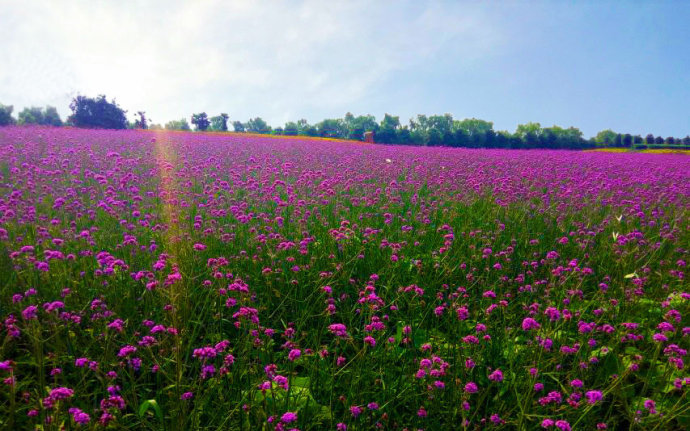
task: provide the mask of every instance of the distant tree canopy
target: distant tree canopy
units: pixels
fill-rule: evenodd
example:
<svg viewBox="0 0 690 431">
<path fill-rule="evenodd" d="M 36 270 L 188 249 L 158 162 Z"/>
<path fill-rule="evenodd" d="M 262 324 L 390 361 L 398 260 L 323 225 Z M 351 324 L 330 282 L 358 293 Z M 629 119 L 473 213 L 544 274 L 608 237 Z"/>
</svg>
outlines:
<svg viewBox="0 0 690 431">
<path fill-rule="evenodd" d="M 599 132 L 594 139 L 598 145 L 613 145 L 617 134 L 610 129 L 606 129 Z"/>
<path fill-rule="evenodd" d="M 284 127 L 272 129 L 271 133 L 292 136 L 316 136 L 332 138 L 363 140 L 365 132 L 373 132 L 377 143 L 409 145 L 461 147 L 480 148 L 538 148 L 571 149 L 592 148 L 595 144 L 594 140 L 585 140 L 581 131 L 574 127 L 564 128 L 557 126 L 543 127 L 538 123 L 528 123 L 519 125 L 514 133 L 494 130 L 492 122 L 474 118 L 455 120 L 451 114 L 425 116 L 421 114 L 410 120 L 408 125 L 402 125 L 398 116 L 386 114 L 379 124 L 373 115 L 355 116 L 349 112 L 341 119 L 326 119 L 312 126 L 304 119 L 294 122 L 287 122 Z M 271 130 L 270 125 L 263 129 L 250 126 L 251 122 L 244 124 L 235 121 L 235 131 L 247 130 L 257 133 L 267 133 Z M 636 139 L 641 142 L 642 137 L 621 136 L 621 145 L 626 145 Z M 606 132 L 607 142 L 615 143 L 617 134 L 613 132 Z"/>
<path fill-rule="evenodd" d="M 55 107 L 50 106 L 46 106 L 45 109 L 38 107 L 24 108 L 18 115 L 18 124 L 23 125 L 35 124 L 36 125 L 62 126 L 62 121 Z"/>
<path fill-rule="evenodd" d="M 334 138 L 341 138 L 348 135 L 347 130 L 343 121 L 339 119 L 326 119 L 316 124 L 316 129 L 319 137 Z"/>
<path fill-rule="evenodd" d="M 247 132 L 254 133 L 266 134 L 271 132 L 271 128 L 260 116 L 255 118 L 251 119 L 245 124 L 245 128 Z"/>
<path fill-rule="evenodd" d="M 94 98 L 83 96 L 78 96 L 73 99 L 69 106 L 72 111 L 72 115 L 67 118 L 67 122 L 76 127 L 82 127 L 98 129 L 127 129 L 127 120 L 126 111 L 119 107 L 115 101 L 108 102 L 104 94 Z"/>
<path fill-rule="evenodd" d="M 92 128 L 115 129 L 126 129 L 128 124 L 126 116 L 126 111 L 120 108 L 115 101 L 108 102 L 105 95 L 100 95 L 95 98 L 91 98 L 81 95 L 74 98 L 69 106 L 73 113 L 68 117 L 67 122 L 72 125 L 77 127 Z"/>
<path fill-rule="evenodd" d="M 167 122 L 164 126 L 166 130 L 175 130 L 190 131 L 191 129 L 189 124 L 185 118 L 178 120 L 174 120 Z"/>
<path fill-rule="evenodd" d="M 502 130 L 496 131 L 492 122 L 474 118 L 455 120 L 451 114 L 435 115 L 418 115 L 406 124 L 402 124 L 399 117 L 386 113 L 379 123 L 373 115 L 356 116 L 349 112 L 342 118 L 329 118 L 312 125 L 305 119 L 285 123 L 284 127 L 273 128 L 260 117 L 250 118 L 247 122 L 235 121 L 231 123 L 234 132 L 346 139 L 364 141 L 366 133 L 371 132 L 376 143 L 387 144 L 480 148 L 553 149 L 579 149 L 605 147 L 637 148 L 647 146 L 676 148 L 680 146 L 690 147 L 690 134 L 684 138 L 655 136 L 651 133 L 646 136 L 618 133 L 610 129 L 599 131 L 596 136 L 586 140 L 578 128 L 573 127 L 563 128 L 559 126 L 543 127 L 539 122 L 530 122 L 518 125 L 514 133 Z M 65 123 L 78 127 L 121 129 L 127 128 L 162 129 L 160 125 L 150 125 L 144 111 L 137 111 L 134 123 L 127 122 L 125 112 L 113 101 L 109 102 L 103 94 L 95 98 L 76 96 L 69 105 L 72 112 Z M 32 124 L 58 126 L 63 124 L 55 107 L 25 107 L 18 115 L 18 120 L 12 117 L 13 106 L 0 104 L 0 126 Z M 209 118 L 206 112 L 192 114 L 191 121 L 197 131 L 229 131 L 229 116 L 225 113 Z M 189 122 L 185 118 L 167 122 L 163 127 L 167 130 L 191 131 Z"/>
<path fill-rule="evenodd" d="M 12 117 L 13 107 L 12 105 L 4 105 L 0 103 L 0 126 L 6 126 L 15 124 L 16 120 Z"/>
<path fill-rule="evenodd" d="M 133 127 L 136 129 L 148 129 L 148 124 L 147 119 L 145 115 L 145 111 L 138 111 L 136 115 L 140 117 L 135 120 Z"/>
<path fill-rule="evenodd" d="M 237 132 L 242 133 L 246 131 L 245 127 L 243 123 L 239 121 L 235 121 L 232 123 L 234 131 Z"/>
<path fill-rule="evenodd" d="M 232 125 L 235 132 L 245 132 L 292 136 L 308 136 L 358 140 L 364 141 L 365 132 L 373 132 L 375 143 L 390 144 L 479 148 L 554 149 L 577 149 L 594 148 L 598 146 L 609 146 L 630 147 L 648 142 L 679 145 L 686 141 L 677 138 L 665 138 L 648 135 L 646 139 L 639 135 L 621 134 L 608 129 L 600 132 L 593 138 L 585 139 L 581 130 L 575 127 L 564 128 L 559 126 L 543 127 L 540 123 L 530 122 L 518 125 L 514 133 L 494 130 L 492 122 L 475 118 L 456 120 L 451 114 L 435 115 L 418 115 L 405 125 L 401 124 L 399 117 L 387 113 L 379 123 L 373 115 L 356 116 L 349 112 L 342 118 L 325 119 L 312 125 L 305 119 L 285 123 L 284 127 L 271 128 L 260 116 L 246 122 L 234 121 Z M 227 119 L 221 116 L 212 118 L 212 130 L 222 130 L 222 121 Z"/>
<path fill-rule="evenodd" d="M 203 131 L 207 130 L 210 125 L 210 122 L 206 113 L 202 111 L 202 113 L 192 115 L 191 123 L 194 125 L 197 131 Z"/>
<path fill-rule="evenodd" d="M 227 131 L 228 127 L 227 125 L 229 116 L 225 113 L 221 113 L 221 114 L 217 116 L 211 117 L 210 121 L 211 125 L 211 130 L 216 131 Z"/>
</svg>

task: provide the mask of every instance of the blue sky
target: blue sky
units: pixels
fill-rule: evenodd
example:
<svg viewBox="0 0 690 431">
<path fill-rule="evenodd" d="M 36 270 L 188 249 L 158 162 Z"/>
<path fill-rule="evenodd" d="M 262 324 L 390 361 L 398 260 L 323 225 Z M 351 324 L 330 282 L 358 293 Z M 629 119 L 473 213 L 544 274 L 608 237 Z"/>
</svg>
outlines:
<svg viewBox="0 0 690 431">
<path fill-rule="evenodd" d="M 131 113 L 144 109 L 155 122 L 163 123 L 202 111 L 213 115 L 226 111 L 234 121 L 260 116 L 274 126 L 302 118 L 314 122 L 346 114 L 399 115 L 403 123 L 417 114 L 451 113 L 456 118 L 476 117 L 494 122 L 495 129 L 514 131 L 517 124 L 533 121 L 546 125 L 577 126 L 589 137 L 606 128 L 621 132 L 681 137 L 690 134 L 690 2 L 686 1 L 427 2 L 419 1 L 238 1 L 202 0 L 188 1 L 25 1 L 0 0 L 0 26 L 4 43 L 0 44 L 0 103 L 15 105 L 16 111 L 25 106 L 52 104 L 66 117 L 70 99 L 78 93 L 94 96 L 103 92 Z"/>
</svg>

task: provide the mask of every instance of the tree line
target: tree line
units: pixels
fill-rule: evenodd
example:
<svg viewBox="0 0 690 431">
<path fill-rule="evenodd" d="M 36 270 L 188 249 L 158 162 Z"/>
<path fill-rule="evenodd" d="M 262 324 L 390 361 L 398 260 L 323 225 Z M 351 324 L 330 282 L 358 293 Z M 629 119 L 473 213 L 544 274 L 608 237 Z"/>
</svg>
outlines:
<svg viewBox="0 0 690 431">
<path fill-rule="evenodd" d="M 288 122 L 282 127 L 272 127 L 260 117 L 252 118 L 245 122 L 231 120 L 226 112 L 210 118 L 206 112 L 192 114 L 190 121 L 196 131 L 228 132 L 251 133 L 291 136 L 305 136 L 364 141 L 366 132 L 372 132 L 376 143 L 406 145 L 479 148 L 552 149 L 584 149 L 600 147 L 634 147 L 649 146 L 690 147 L 690 135 L 682 138 L 656 136 L 649 134 L 645 136 L 617 133 L 609 129 L 599 132 L 596 136 L 586 139 L 578 128 L 573 127 L 563 128 L 558 126 L 544 127 L 539 123 L 533 122 L 518 125 L 515 132 L 494 130 L 492 122 L 474 118 L 457 120 L 451 114 L 437 115 L 418 115 L 402 125 L 398 116 L 386 114 L 379 123 L 373 115 L 355 116 L 349 112 L 342 118 L 324 120 L 315 124 L 310 124 L 304 119 Z M 144 111 L 137 111 L 135 122 L 127 121 L 126 112 L 115 101 L 109 102 L 103 94 L 95 98 L 76 96 L 69 105 L 72 113 L 66 120 L 65 125 L 89 128 L 175 130 L 192 131 L 191 124 L 184 119 L 169 121 L 163 126 L 151 123 Z M 32 124 L 58 126 L 64 125 L 55 108 L 50 106 L 25 108 L 18 115 L 17 121 L 12 117 L 13 107 L 0 104 L 0 126 L 16 124 L 23 125 Z"/>
</svg>

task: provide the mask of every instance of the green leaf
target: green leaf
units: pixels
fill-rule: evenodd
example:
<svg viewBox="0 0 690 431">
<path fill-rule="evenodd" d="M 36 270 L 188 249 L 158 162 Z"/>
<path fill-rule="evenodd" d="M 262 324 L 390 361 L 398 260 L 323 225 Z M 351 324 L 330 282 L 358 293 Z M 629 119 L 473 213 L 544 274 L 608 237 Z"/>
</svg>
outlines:
<svg viewBox="0 0 690 431">
<path fill-rule="evenodd" d="M 148 411 L 152 409 L 154 412 L 156 417 L 163 423 L 163 416 L 162 411 L 160 407 L 155 399 L 150 399 L 142 402 L 139 407 L 138 413 L 140 418 L 143 418 Z"/>
</svg>

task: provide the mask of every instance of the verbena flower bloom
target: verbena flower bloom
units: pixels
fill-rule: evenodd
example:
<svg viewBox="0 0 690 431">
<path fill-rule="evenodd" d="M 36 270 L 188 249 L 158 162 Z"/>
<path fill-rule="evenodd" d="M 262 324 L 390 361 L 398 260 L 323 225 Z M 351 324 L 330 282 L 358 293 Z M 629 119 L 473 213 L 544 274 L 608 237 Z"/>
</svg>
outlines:
<svg viewBox="0 0 690 431">
<path fill-rule="evenodd" d="M 530 317 L 528 317 L 523 319 L 522 324 L 522 330 L 527 331 L 540 328 L 541 325 L 534 319 Z"/>
<path fill-rule="evenodd" d="M 592 405 L 599 401 L 603 399 L 603 395 L 601 391 L 597 390 L 593 390 L 585 392 L 585 397 L 587 398 L 587 402 Z"/>
<path fill-rule="evenodd" d="M 74 394 L 74 390 L 71 389 L 66 387 L 59 387 L 52 389 L 49 394 L 49 397 L 55 400 L 60 400 L 72 397 Z"/>
<path fill-rule="evenodd" d="M 363 409 L 361 407 L 354 405 L 356 406 L 351 406 L 349 410 L 350 410 L 351 415 L 355 418 L 356 418 L 362 413 Z"/>
<path fill-rule="evenodd" d="M 503 377 L 503 372 L 499 369 L 497 369 L 489 375 L 489 380 L 496 382 L 500 382 L 503 381 L 504 375 Z"/>
<path fill-rule="evenodd" d="M 22 312 L 22 317 L 26 320 L 33 320 L 37 318 L 37 313 L 38 307 L 34 305 L 30 305 L 25 308 Z"/>
<path fill-rule="evenodd" d="M 73 407 L 68 410 L 68 411 L 72 416 L 74 421 L 79 424 L 82 425 L 89 423 L 90 419 L 89 415 L 78 408 Z"/>
<path fill-rule="evenodd" d="M 299 349 L 291 349 L 288 355 L 288 359 L 291 361 L 295 361 L 297 359 L 301 356 L 301 350 Z"/>
<path fill-rule="evenodd" d="M 291 423 L 297 420 L 297 414 L 292 412 L 285 412 L 281 417 L 281 422 L 286 423 Z"/>
<path fill-rule="evenodd" d="M 582 381 L 578 379 L 575 379 L 571 381 L 570 384 L 572 387 L 579 388 L 583 387 L 583 383 Z"/>
</svg>

